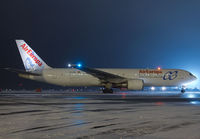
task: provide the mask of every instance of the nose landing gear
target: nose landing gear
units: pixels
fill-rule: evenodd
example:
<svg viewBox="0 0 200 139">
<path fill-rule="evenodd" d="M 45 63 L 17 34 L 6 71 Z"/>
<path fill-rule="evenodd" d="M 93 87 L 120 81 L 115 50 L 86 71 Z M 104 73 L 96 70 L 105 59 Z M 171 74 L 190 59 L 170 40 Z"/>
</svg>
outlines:
<svg viewBox="0 0 200 139">
<path fill-rule="evenodd" d="M 181 91 L 181 93 L 185 93 L 185 91 L 186 87 L 184 86 L 182 86 Z"/>
<path fill-rule="evenodd" d="M 183 87 L 181 90 L 181 93 L 185 93 L 185 89 Z"/>
</svg>

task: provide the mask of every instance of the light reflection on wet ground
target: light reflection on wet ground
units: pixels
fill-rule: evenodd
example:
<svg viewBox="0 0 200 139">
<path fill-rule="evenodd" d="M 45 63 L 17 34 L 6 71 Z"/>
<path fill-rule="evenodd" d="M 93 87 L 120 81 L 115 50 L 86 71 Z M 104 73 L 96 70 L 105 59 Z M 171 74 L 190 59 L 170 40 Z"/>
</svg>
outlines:
<svg viewBox="0 0 200 139">
<path fill-rule="evenodd" d="M 135 137 L 140 138 L 199 138 L 200 136 L 199 132 L 200 122 L 200 113 L 199 109 L 200 103 L 199 93 L 197 92 L 181 94 L 179 93 L 164 93 L 166 94 L 156 92 L 156 94 L 151 92 L 141 94 L 141 92 L 136 93 L 124 92 L 113 94 L 85 93 L 45 93 L 41 94 L 31 93 L 27 94 L 22 92 L 18 93 L 2 94 L 0 96 L 0 138 L 4 139 L 7 138 L 11 139 L 26 138 L 75 138 L 131 138 Z"/>
</svg>

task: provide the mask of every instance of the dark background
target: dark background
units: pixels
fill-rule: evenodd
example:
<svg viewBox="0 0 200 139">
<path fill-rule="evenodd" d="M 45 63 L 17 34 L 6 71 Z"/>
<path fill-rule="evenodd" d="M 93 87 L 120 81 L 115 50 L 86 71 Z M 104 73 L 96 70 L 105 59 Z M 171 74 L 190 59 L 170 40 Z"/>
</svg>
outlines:
<svg viewBox="0 0 200 139">
<path fill-rule="evenodd" d="M 81 62 L 89 67 L 108 68 L 157 68 L 158 65 L 164 68 L 176 68 L 185 69 L 193 72 L 196 76 L 200 75 L 200 0 L 2 0 L 0 4 L 0 67 L 24 68 L 14 40 L 17 39 L 24 39 L 49 66 L 65 68 L 67 63 Z M 39 87 L 48 88 L 58 88 L 54 86 L 18 78 L 16 74 L 4 71 L 0 71 L 0 88 L 19 88 L 18 86 L 21 82 L 24 88 L 30 89 Z M 198 82 L 195 86 L 199 87 Z"/>
</svg>

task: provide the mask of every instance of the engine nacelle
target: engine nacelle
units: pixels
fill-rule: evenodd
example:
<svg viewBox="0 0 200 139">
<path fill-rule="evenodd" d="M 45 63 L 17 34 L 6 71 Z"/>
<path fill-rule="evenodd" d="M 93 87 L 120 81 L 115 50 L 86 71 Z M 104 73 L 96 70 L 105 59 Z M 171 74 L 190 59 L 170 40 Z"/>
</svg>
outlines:
<svg viewBox="0 0 200 139">
<path fill-rule="evenodd" d="M 144 86 L 144 84 L 143 80 L 137 79 L 131 79 L 133 80 L 128 80 L 127 85 L 127 89 L 130 90 L 142 90 Z"/>
</svg>

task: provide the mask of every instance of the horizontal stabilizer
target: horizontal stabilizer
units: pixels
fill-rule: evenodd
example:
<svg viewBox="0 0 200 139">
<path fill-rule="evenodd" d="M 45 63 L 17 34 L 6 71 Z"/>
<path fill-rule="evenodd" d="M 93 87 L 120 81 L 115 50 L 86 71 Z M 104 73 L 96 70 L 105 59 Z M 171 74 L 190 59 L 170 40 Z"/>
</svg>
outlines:
<svg viewBox="0 0 200 139">
<path fill-rule="evenodd" d="M 1 68 L 1 69 L 5 70 L 16 73 L 21 74 L 32 75 L 36 76 L 40 76 L 42 74 L 40 73 L 36 73 L 28 72 L 24 70 L 19 69 L 7 68 Z"/>
</svg>

